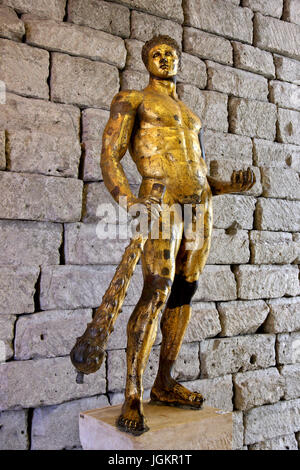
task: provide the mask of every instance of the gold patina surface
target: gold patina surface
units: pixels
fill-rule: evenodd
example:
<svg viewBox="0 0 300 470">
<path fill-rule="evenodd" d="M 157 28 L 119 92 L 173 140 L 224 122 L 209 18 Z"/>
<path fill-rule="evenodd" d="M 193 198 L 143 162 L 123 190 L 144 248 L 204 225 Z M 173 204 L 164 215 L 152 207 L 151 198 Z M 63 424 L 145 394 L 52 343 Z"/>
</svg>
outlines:
<svg viewBox="0 0 300 470">
<path fill-rule="evenodd" d="M 159 313 L 162 312 L 161 326 L 162 340 L 158 373 L 151 391 L 152 402 L 201 410 L 203 399 L 200 393 L 190 391 L 175 381 L 170 373 L 178 355 L 191 314 L 191 301 L 196 290 L 199 277 L 204 268 L 210 249 L 213 220 L 212 213 L 212 195 L 248 191 L 256 181 L 252 170 L 234 172 L 230 182 L 220 182 L 208 176 L 206 163 L 202 157 L 199 135 L 202 125 L 201 120 L 177 96 L 175 78 L 178 70 L 180 51 L 169 38 L 162 36 L 146 43 L 143 54 L 145 63 L 150 74 L 149 85 L 142 91 L 121 91 L 112 100 L 110 116 L 104 132 L 101 160 L 101 166 L 104 183 L 117 203 L 121 196 L 126 196 L 129 209 L 134 203 L 143 202 L 148 207 L 153 200 L 164 203 L 169 207 L 175 204 L 184 211 L 184 204 L 192 204 L 191 228 L 197 228 L 197 217 L 202 217 L 201 244 L 194 249 L 190 249 L 182 218 L 173 217 L 169 224 L 170 237 L 154 239 L 146 236 L 132 241 L 96 314 L 85 334 L 77 343 L 77 354 L 73 353 L 72 360 L 77 369 L 85 373 L 93 372 L 100 366 L 107 340 L 122 304 L 131 275 L 140 255 L 143 269 L 144 285 L 141 297 L 130 318 L 127 328 L 127 373 L 125 399 L 118 422 L 120 429 L 139 435 L 147 430 L 143 410 L 143 374 L 156 335 Z M 138 199 L 133 195 L 121 163 L 128 148 L 142 178 Z M 197 206 L 202 207 L 197 216 Z"/>
</svg>

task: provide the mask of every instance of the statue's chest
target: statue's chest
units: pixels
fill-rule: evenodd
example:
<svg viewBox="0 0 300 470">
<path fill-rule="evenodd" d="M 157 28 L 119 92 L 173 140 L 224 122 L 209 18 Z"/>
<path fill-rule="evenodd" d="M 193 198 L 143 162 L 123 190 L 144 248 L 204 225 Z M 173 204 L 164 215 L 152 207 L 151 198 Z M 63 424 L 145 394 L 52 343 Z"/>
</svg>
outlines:
<svg viewBox="0 0 300 470">
<path fill-rule="evenodd" d="M 160 95 L 153 95 L 150 97 L 146 97 L 141 106 L 139 112 L 139 117 L 143 124 L 158 127 L 185 127 L 196 132 L 199 132 L 201 127 L 201 121 L 182 101 L 176 101 L 168 96 L 164 97 Z"/>
</svg>

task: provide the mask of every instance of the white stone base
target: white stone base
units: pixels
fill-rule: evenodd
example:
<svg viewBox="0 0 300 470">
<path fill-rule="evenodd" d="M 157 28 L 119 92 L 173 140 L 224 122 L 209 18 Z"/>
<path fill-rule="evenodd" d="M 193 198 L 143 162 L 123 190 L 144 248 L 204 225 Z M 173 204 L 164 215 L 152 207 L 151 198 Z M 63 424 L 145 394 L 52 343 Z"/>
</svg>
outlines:
<svg viewBox="0 0 300 470">
<path fill-rule="evenodd" d="M 215 408 L 205 407 L 201 410 L 189 410 L 166 406 L 162 406 L 145 403 L 144 408 L 147 424 L 150 429 L 139 437 L 119 430 L 115 423 L 121 412 L 121 405 L 92 410 L 80 413 L 79 422 L 80 441 L 84 450 L 228 450 L 232 449 L 232 413 L 219 410 Z"/>
</svg>

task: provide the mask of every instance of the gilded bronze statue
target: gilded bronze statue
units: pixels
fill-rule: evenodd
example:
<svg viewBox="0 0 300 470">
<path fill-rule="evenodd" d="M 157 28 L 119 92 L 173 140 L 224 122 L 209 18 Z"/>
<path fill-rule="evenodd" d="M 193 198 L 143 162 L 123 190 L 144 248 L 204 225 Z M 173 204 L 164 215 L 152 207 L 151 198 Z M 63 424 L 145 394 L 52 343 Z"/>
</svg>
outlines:
<svg viewBox="0 0 300 470">
<path fill-rule="evenodd" d="M 172 379 L 172 369 L 178 355 L 191 314 L 191 302 L 209 253 L 213 223 L 212 214 L 212 195 L 247 191 L 255 184 L 255 176 L 251 169 L 233 172 L 230 182 L 220 182 L 209 176 L 204 157 L 201 120 L 178 97 L 176 91 L 176 80 L 181 54 L 178 44 L 169 36 L 156 36 L 146 43 L 142 51 L 142 58 L 150 76 L 148 86 L 142 91 L 122 91 L 115 96 L 111 105 L 110 117 L 103 135 L 101 166 L 104 183 L 115 201 L 119 202 L 121 197 L 127 197 L 128 209 L 138 202 L 145 204 L 150 218 L 152 202 L 158 203 L 157 217 L 162 218 L 162 205 L 181 207 L 190 203 L 194 211 L 189 223 L 194 227 L 197 218 L 195 209 L 199 206 L 203 224 L 202 243 L 194 249 L 189 248 L 182 218 L 170 217 L 170 237 L 153 239 L 144 235 L 136 236 L 128 247 L 112 282 L 93 320 L 82 337 L 78 339 L 71 353 L 72 362 L 80 373 L 91 373 L 98 369 L 102 363 L 108 336 L 120 311 L 133 270 L 141 255 L 144 285 L 140 299 L 131 316 L 127 328 L 127 373 L 125 399 L 117 425 L 120 429 L 138 435 L 147 430 L 143 409 L 143 374 L 156 334 L 159 315 L 162 311 L 161 325 L 162 337 L 158 373 L 151 391 L 151 402 L 200 410 L 204 400 L 200 393 L 190 391 Z M 138 199 L 133 195 L 121 163 L 128 148 L 142 178 Z"/>
</svg>

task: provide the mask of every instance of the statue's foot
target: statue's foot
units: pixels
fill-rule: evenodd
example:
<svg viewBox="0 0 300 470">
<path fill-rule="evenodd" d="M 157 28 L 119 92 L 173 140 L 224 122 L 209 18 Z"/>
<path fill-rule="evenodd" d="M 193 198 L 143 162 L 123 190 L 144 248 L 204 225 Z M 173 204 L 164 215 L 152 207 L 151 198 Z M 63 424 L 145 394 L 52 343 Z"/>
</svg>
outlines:
<svg viewBox="0 0 300 470">
<path fill-rule="evenodd" d="M 139 400 L 136 399 L 126 400 L 122 408 L 122 413 L 118 419 L 116 424 L 118 428 L 122 431 L 130 433 L 136 436 L 138 436 L 149 430 L 149 429 L 145 422 L 145 418 L 141 410 L 141 406 Z"/>
<path fill-rule="evenodd" d="M 153 404 L 160 404 L 179 407 L 191 409 L 201 409 L 205 400 L 201 394 L 196 392 L 192 392 L 172 379 L 171 383 L 166 386 L 155 384 L 154 385 L 151 391 L 150 397 Z"/>
</svg>

